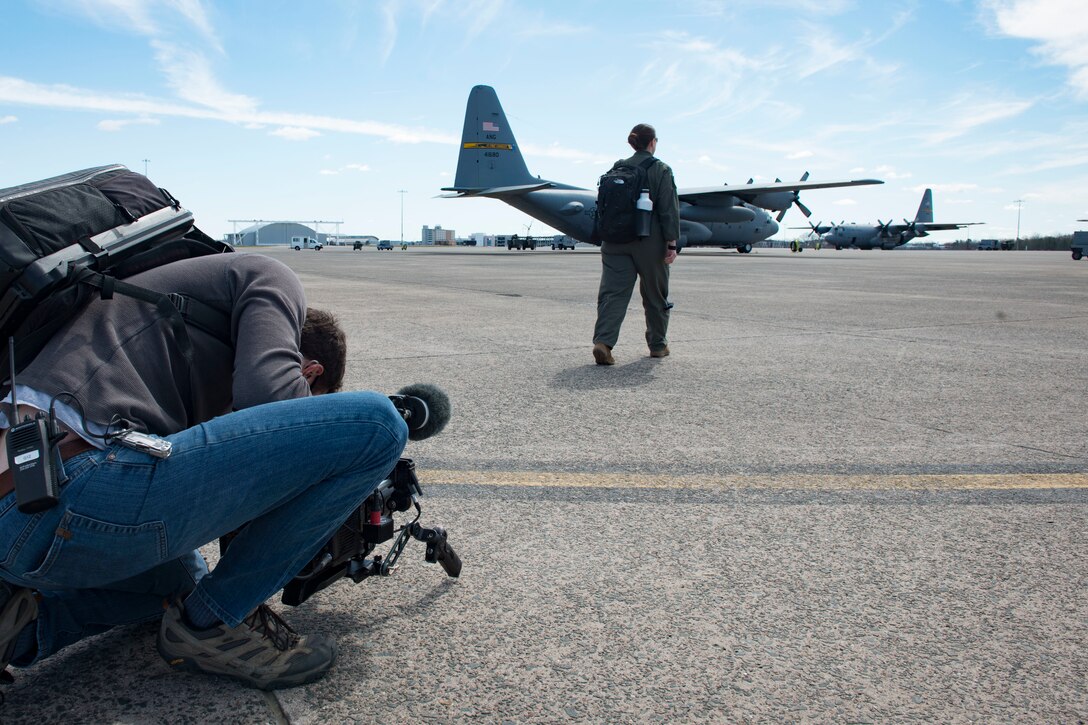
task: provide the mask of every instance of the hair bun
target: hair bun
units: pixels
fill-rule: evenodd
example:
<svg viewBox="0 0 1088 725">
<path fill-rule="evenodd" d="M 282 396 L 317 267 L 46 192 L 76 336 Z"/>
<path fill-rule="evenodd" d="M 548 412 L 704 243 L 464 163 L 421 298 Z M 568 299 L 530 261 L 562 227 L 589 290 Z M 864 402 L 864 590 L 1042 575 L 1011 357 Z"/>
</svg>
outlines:
<svg viewBox="0 0 1088 725">
<path fill-rule="evenodd" d="M 646 124 L 638 124 L 633 128 L 628 137 L 628 143 L 637 151 L 646 150 L 649 145 L 656 137 L 656 132 L 653 126 Z"/>
</svg>

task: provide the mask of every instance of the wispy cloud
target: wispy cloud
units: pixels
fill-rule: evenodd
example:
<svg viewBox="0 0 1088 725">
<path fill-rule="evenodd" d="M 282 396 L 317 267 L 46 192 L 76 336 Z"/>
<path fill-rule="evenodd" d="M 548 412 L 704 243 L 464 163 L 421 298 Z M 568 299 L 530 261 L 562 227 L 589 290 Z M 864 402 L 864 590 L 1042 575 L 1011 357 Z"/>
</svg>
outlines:
<svg viewBox="0 0 1088 725">
<path fill-rule="evenodd" d="M 417 15 L 421 27 L 426 27 L 433 17 L 442 15 L 444 19 L 459 29 L 459 37 L 463 43 L 469 44 L 501 17 L 507 0 L 462 0 L 456 3 L 448 3 L 441 0 L 385 0 L 378 10 L 382 25 L 379 43 L 382 64 L 387 63 L 396 46 L 402 15 Z M 526 23 L 518 27 L 527 27 L 532 24 Z"/>
<path fill-rule="evenodd" d="M 704 154 L 693 160 L 687 159 L 679 159 L 679 165 L 683 165 L 696 164 L 704 168 L 709 169 L 717 173 L 727 174 L 733 169 L 728 165 L 716 160 L 708 154 Z"/>
<path fill-rule="evenodd" d="M 209 41 L 218 49 L 222 50 L 221 43 L 201 0 L 166 0 L 167 5 L 174 8 L 181 15 Z"/>
<path fill-rule="evenodd" d="M 843 39 L 831 27 L 814 23 L 806 23 L 803 35 L 803 45 L 808 51 L 792 62 L 794 75 L 800 79 L 805 79 L 839 65 L 852 62 L 864 62 L 869 68 L 884 74 L 892 73 L 897 66 L 877 63 L 866 55 L 868 50 L 884 43 L 913 19 L 913 9 L 909 9 L 898 12 L 894 15 L 889 26 L 879 34 L 873 34 L 868 31 L 863 32 L 858 40 Z"/>
<path fill-rule="evenodd" d="M 123 130 L 125 127 L 133 125 L 158 125 L 162 122 L 156 118 L 141 117 L 139 118 L 112 120 L 102 120 L 97 125 L 97 129 L 108 132 L 117 132 Z"/>
<path fill-rule="evenodd" d="M 202 0 L 53 0 L 56 4 L 88 19 L 101 27 L 117 32 L 132 33 L 155 38 L 171 35 L 179 17 L 187 26 L 195 29 L 202 38 L 216 49 L 222 52 L 222 46 Z"/>
<path fill-rule="evenodd" d="M 1013 174 L 1020 174 L 1067 169 L 1082 166 L 1088 168 L 1088 151 L 1081 148 L 1073 150 L 1068 148 L 1065 153 L 1028 165 L 1016 165 L 1005 169 L 1002 173 Z"/>
<path fill-rule="evenodd" d="M 158 33 L 158 25 L 152 18 L 153 3 L 142 0 L 57 0 L 59 6 L 68 8 L 104 28 L 124 32 L 132 32 L 143 35 L 152 35 Z"/>
<path fill-rule="evenodd" d="M 321 135 L 319 132 L 307 127 L 290 126 L 284 126 L 269 132 L 270 135 L 294 141 L 304 141 L 317 136 Z"/>
<path fill-rule="evenodd" d="M 18 118 L 13 115 L 6 115 L 1 117 L 0 118 L 0 125 L 13 123 L 17 122 Z"/>
<path fill-rule="evenodd" d="M 347 164 L 337 169 L 322 169 L 319 173 L 323 175 L 338 175 L 346 171 L 366 172 L 370 170 L 370 166 L 366 164 L 361 164 L 353 163 L 351 164 Z"/>
<path fill-rule="evenodd" d="M 112 113 L 128 113 L 150 117 L 179 117 L 219 121 L 250 127 L 295 127 L 303 129 L 374 136 L 398 143 L 418 143 L 425 142 L 454 145 L 459 137 L 445 133 L 378 122 L 352 120 L 326 116 L 234 108 L 213 108 L 153 98 L 138 94 L 107 94 L 65 85 L 49 85 L 37 84 L 16 78 L 0 76 L 0 102 L 17 105 Z"/>
<path fill-rule="evenodd" d="M 759 6 L 772 7 L 780 7 L 787 11 L 815 15 L 837 15 L 848 9 L 855 4 L 856 0 L 761 0 Z M 736 5 L 718 0 L 687 0 L 677 4 L 676 14 L 700 17 L 717 17 L 737 12 Z"/>
<path fill-rule="evenodd" d="M 658 98 L 665 99 L 680 94 L 686 99 L 697 98 L 698 102 L 691 104 L 680 114 L 680 118 L 697 115 L 710 110 L 728 106 L 735 112 L 739 112 L 741 106 L 748 108 L 758 105 L 763 98 L 771 95 L 770 90 L 753 89 L 752 78 L 766 74 L 779 64 L 771 52 L 762 57 L 749 56 L 731 47 L 723 46 L 705 38 L 678 31 L 665 31 L 648 38 L 645 43 L 650 58 L 644 63 L 639 76 L 640 96 L 651 102 Z"/>
<path fill-rule="evenodd" d="M 252 113 L 258 104 L 254 98 L 226 90 L 217 80 L 209 62 L 203 54 L 197 51 L 161 41 L 153 41 L 152 43 L 159 66 L 166 76 L 169 85 L 179 98 L 228 113 Z"/>
<path fill-rule="evenodd" d="M 941 107 L 930 108 L 927 113 L 925 124 L 933 129 L 923 134 L 923 141 L 932 144 L 938 144 L 963 135 L 981 126 L 1019 116 L 1031 108 L 1036 101 L 1011 98 L 995 98 L 993 94 L 984 96 L 973 93 L 968 95 L 961 95 Z"/>
<path fill-rule="evenodd" d="M 1088 98 L 1088 19 L 1083 0 L 986 0 L 984 6 L 992 15 L 992 20 L 997 32 L 1008 36 L 1038 42 L 1033 52 L 1049 64 L 1068 67 L 1070 74 L 1069 82 L 1077 96 L 1082 99 Z"/>
<path fill-rule="evenodd" d="M 919 194 L 924 193 L 925 189 L 929 188 L 935 193 L 948 193 L 955 194 L 967 191 L 978 189 L 978 184 L 974 183 L 945 183 L 941 184 L 921 184 L 908 189 Z"/>
<path fill-rule="evenodd" d="M 567 37 L 577 35 L 584 35 L 594 31 L 591 27 L 583 25 L 576 25 L 560 22 L 539 22 L 527 25 L 518 32 L 518 36 L 526 38 L 537 37 Z"/>
<path fill-rule="evenodd" d="M 398 11 L 400 4 L 400 0 L 386 0 L 379 9 L 381 18 L 382 30 L 379 43 L 381 63 L 386 64 L 396 45 L 398 33 Z"/>
<path fill-rule="evenodd" d="M 873 173 L 880 178 L 892 180 L 905 179 L 909 178 L 913 175 L 909 172 L 899 172 L 889 165 L 882 165 L 875 168 Z"/>
<path fill-rule="evenodd" d="M 527 156 L 532 156 L 558 159 L 580 163 L 603 164 L 615 159 L 599 154 L 577 150 L 554 143 L 548 146 L 541 146 L 521 143 L 521 150 Z"/>
</svg>

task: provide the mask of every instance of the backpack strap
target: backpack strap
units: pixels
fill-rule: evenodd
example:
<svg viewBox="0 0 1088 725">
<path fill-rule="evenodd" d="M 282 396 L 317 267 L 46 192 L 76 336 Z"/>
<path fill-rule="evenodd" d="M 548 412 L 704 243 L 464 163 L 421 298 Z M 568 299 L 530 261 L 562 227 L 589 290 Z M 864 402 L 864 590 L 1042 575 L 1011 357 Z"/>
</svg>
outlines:
<svg viewBox="0 0 1088 725">
<path fill-rule="evenodd" d="M 163 318 L 169 320 L 181 353 L 190 365 L 193 361 L 193 347 L 185 325 L 190 324 L 212 335 L 225 344 L 231 346 L 230 317 L 220 310 L 192 297 L 175 293 L 161 293 L 122 281 L 108 275 L 84 269 L 76 273 L 76 281 L 99 289 L 101 299 L 111 299 L 115 293 L 141 300 L 156 306 Z"/>
<path fill-rule="evenodd" d="M 645 171 L 646 171 L 657 161 L 656 157 L 651 156 L 638 164 L 637 167 Z M 611 170 L 614 170 L 622 166 L 628 166 L 627 160 L 621 159 L 614 164 Z"/>
</svg>

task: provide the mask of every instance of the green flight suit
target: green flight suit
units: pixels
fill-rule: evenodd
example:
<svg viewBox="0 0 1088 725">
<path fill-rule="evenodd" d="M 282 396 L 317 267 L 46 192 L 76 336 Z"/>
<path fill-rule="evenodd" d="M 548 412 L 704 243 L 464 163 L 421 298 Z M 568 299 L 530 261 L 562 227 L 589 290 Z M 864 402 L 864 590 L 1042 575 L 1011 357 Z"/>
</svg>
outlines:
<svg viewBox="0 0 1088 725">
<path fill-rule="evenodd" d="M 651 352 L 666 348 L 669 311 L 666 306 L 669 290 L 669 266 L 664 263 L 667 241 L 680 240 L 679 202 L 672 170 L 667 164 L 659 160 L 646 171 L 653 208 L 649 237 L 626 243 L 603 242 L 601 248 L 602 270 L 598 298 L 598 312 L 593 341 L 614 348 L 638 277 L 646 321 L 646 340 Z M 651 155 L 646 151 L 639 151 L 625 161 L 637 166 Z"/>
</svg>

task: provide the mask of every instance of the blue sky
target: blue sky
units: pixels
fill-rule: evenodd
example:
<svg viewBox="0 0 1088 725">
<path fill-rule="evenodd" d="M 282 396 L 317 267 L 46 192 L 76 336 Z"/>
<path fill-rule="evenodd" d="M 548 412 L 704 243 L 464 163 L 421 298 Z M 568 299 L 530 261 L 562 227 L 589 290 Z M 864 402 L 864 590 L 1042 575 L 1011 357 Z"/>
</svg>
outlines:
<svg viewBox="0 0 1088 725">
<path fill-rule="evenodd" d="M 417 239 L 423 223 L 473 233 L 547 232 L 539 223 L 497 201 L 436 199 L 452 183 L 467 94 L 475 84 L 494 85 L 533 174 L 590 188 L 613 160 L 627 155 L 626 134 L 636 122 L 653 123 L 660 137 L 658 155 L 672 166 L 680 187 L 775 179 L 881 178 L 884 186 L 806 192 L 802 197 L 817 222 L 912 218 L 924 187 L 934 188 L 936 221 L 986 221 L 974 238 L 1014 236 L 1020 199 L 1020 235 L 1073 231 L 1088 214 L 1088 15 L 1083 0 L 930 0 L 926 1 L 762 0 L 756 2 L 604 0 L 293 0 L 5 0 L 0 36 L 0 188 L 99 164 L 123 163 L 148 174 L 195 212 L 200 226 L 216 237 L 235 228 L 230 219 L 342 220 L 341 232 L 400 239 L 402 209 L 405 239 Z M 805 218 L 794 208 L 784 225 L 802 225 Z M 963 233 L 945 232 L 935 238 L 948 242 Z"/>
</svg>

